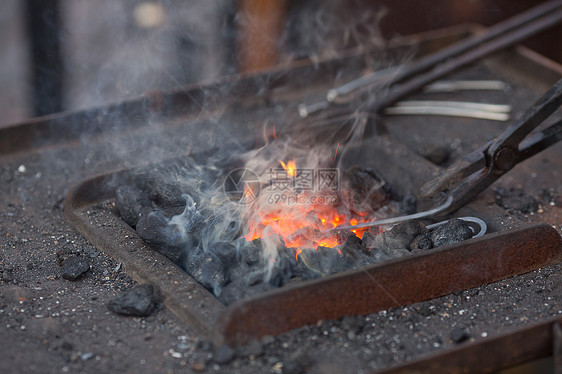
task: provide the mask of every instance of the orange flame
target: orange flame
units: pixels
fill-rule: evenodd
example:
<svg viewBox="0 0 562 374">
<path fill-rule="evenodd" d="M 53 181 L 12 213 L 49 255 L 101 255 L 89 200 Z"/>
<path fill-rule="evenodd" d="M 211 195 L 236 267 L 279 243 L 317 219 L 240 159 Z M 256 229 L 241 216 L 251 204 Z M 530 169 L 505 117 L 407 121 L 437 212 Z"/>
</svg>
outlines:
<svg viewBox="0 0 562 374">
<path fill-rule="evenodd" d="M 287 162 L 287 164 L 285 164 L 285 162 L 281 160 L 280 161 L 280 162 L 283 168 L 286 172 L 288 176 L 293 177 L 295 177 L 297 173 L 296 164 L 297 163 L 293 160 Z"/>
<path fill-rule="evenodd" d="M 248 219 L 249 230 L 244 237 L 249 241 L 259 238 L 270 237 L 275 240 L 274 235 L 280 236 L 287 248 L 297 248 L 296 256 L 297 260 L 303 248 L 316 248 L 320 246 L 332 248 L 343 243 L 348 237 L 331 229 L 341 226 L 355 225 L 372 220 L 366 213 L 364 216 L 350 211 L 340 202 L 338 193 L 334 191 L 315 191 L 277 190 L 268 195 L 262 193 L 259 198 L 261 203 L 254 205 Z M 298 174 L 295 160 L 286 162 L 279 160 L 281 165 L 289 177 L 295 178 Z M 353 229 L 352 231 L 357 237 L 362 238 L 367 229 Z M 325 203 L 332 197 L 335 203 Z M 285 197 L 284 201 L 276 198 L 282 195 Z M 290 203 L 290 199 L 294 200 Z"/>
</svg>

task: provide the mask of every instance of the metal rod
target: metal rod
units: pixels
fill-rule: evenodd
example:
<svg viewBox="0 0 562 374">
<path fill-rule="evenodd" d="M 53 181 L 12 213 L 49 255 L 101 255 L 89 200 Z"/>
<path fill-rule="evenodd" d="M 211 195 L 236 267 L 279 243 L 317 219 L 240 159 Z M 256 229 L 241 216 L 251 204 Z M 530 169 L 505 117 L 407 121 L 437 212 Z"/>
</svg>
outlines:
<svg viewBox="0 0 562 374">
<path fill-rule="evenodd" d="M 438 207 L 425 211 L 403 216 L 396 217 L 375 221 L 364 223 L 359 224 L 351 226 L 339 226 L 330 230 L 348 230 L 364 228 L 382 226 L 394 224 L 410 220 L 417 219 L 426 218 L 437 214 L 447 209 L 451 204 L 453 200 L 452 196 L 448 196 L 446 201 Z"/>
<path fill-rule="evenodd" d="M 423 91 L 427 93 L 434 93 L 451 92 L 465 90 L 495 90 L 502 91 L 506 89 L 507 85 L 505 82 L 497 80 L 451 80 L 449 81 L 438 81 L 428 85 L 423 88 Z"/>
<path fill-rule="evenodd" d="M 404 83 L 394 89 L 391 89 L 390 93 L 375 104 L 375 112 L 382 113 L 384 109 L 414 92 L 419 90 L 424 86 L 458 69 L 476 61 L 490 54 L 512 45 L 559 23 L 562 19 L 562 10 L 559 9 L 545 17 L 536 20 L 528 24 L 487 43 L 482 45 L 471 51 L 444 62 L 443 55 L 447 54 L 438 53 L 431 55 L 432 62 L 438 56 L 442 58 L 435 62 L 443 62 L 433 70 L 425 74 L 415 77 L 411 80 Z M 418 71 L 419 67 L 411 70 L 407 68 L 409 75 L 407 76 L 412 76 L 411 71 Z M 397 76 L 392 80 L 397 83 Z M 480 43 L 483 40 L 478 39 Z"/>
<path fill-rule="evenodd" d="M 489 112 L 500 113 L 509 113 L 511 110 L 511 106 L 502 104 L 493 104 L 472 102 L 452 101 L 422 100 L 424 101 L 402 101 L 395 104 L 396 107 L 424 107 L 422 108 L 431 107 L 438 107 L 455 108 L 470 109 Z"/>
<path fill-rule="evenodd" d="M 476 238 L 484 235 L 487 231 L 487 224 L 482 219 L 475 217 L 470 216 L 466 217 L 461 217 L 455 218 L 467 222 L 476 223 L 479 227 L 479 230 L 476 234 L 475 231 L 472 227 L 470 227 L 473 232 L 473 234 L 472 238 Z M 427 225 L 426 228 L 430 230 L 432 230 L 435 228 L 443 225 L 450 221 L 451 220 L 446 220 L 433 224 Z"/>
<path fill-rule="evenodd" d="M 403 67 L 402 65 L 388 68 L 374 72 L 351 81 L 343 85 L 328 91 L 326 98 L 328 102 L 336 102 L 336 99 L 349 94 L 358 89 L 377 83 L 382 79 L 384 79 L 397 72 Z"/>
<path fill-rule="evenodd" d="M 481 45 L 511 31 L 519 29 L 524 25 L 555 11 L 562 7 L 562 1 L 551 1 L 535 7 L 523 13 L 510 18 L 491 27 L 485 32 L 479 35 L 476 35 L 454 44 L 436 53 L 431 54 L 408 66 L 391 79 L 390 84 L 395 84 L 432 68 L 436 65 L 448 59 L 461 55 L 469 50 Z"/>
</svg>

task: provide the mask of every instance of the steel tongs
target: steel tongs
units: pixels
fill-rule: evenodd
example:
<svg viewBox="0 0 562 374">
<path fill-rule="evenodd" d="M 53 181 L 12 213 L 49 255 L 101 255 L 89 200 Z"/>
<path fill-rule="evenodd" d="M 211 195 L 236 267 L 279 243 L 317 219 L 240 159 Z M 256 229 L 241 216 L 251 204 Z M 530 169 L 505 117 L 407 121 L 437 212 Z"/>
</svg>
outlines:
<svg viewBox="0 0 562 374">
<path fill-rule="evenodd" d="M 562 105 L 562 78 L 529 109 L 524 113 L 518 121 L 511 125 L 499 136 L 452 165 L 437 177 L 421 187 L 421 197 L 427 198 L 446 195 L 445 201 L 435 208 L 414 214 L 364 223 L 352 226 L 339 227 L 336 229 L 353 229 L 394 224 L 413 219 L 422 219 L 453 212 L 464 205 L 519 163 L 531 157 L 559 141 L 562 140 L 562 119 L 541 131 L 527 136 Z"/>
<path fill-rule="evenodd" d="M 501 135 L 463 158 L 452 165 L 436 178 L 430 181 L 421 187 L 421 196 L 427 198 L 446 192 L 452 202 L 447 207 L 438 213 L 440 214 L 449 213 L 461 207 L 518 164 L 554 144 L 562 139 L 562 120 L 558 121 L 541 131 L 528 135 L 559 108 L 562 104 L 562 78 L 521 116 L 519 120 L 508 127 Z"/>
</svg>

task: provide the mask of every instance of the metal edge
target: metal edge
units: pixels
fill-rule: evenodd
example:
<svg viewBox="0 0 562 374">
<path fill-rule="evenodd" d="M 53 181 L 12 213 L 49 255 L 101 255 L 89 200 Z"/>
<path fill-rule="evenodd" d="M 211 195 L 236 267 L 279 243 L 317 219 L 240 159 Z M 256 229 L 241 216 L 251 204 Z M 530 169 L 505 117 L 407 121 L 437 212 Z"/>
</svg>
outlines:
<svg viewBox="0 0 562 374">
<path fill-rule="evenodd" d="M 247 299 L 238 301 L 229 306 L 218 322 L 215 336 L 231 345 L 240 345 L 267 335 L 276 335 L 307 324 L 313 324 L 322 319 L 337 319 L 347 315 L 364 315 L 390 308 L 397 307 L 438 297 L 457 291 L 493 282 L 510 276 L 524 273 L 562 261 L 561 237 L 550 225 L 538 224 L 484 236 L 420 254 L 390 261 L 286 287 Z"/>
<path fill-rule="evenodd" d="M 547 357 L 553 354 L 554 327 L 562 323 L 562 318 L 558 317 L 537 323 L 531 326 L 519 329 L 488 339 L 471 344 L 461 346 L 439 353 L 435 353 L 415 361 L 386 369 L 375 371 L 371 374 L 410 374 L 415 373 L 419 374 L 448 373 L 485 373 L 494 372 L 531 361 Z"/>
</svg>

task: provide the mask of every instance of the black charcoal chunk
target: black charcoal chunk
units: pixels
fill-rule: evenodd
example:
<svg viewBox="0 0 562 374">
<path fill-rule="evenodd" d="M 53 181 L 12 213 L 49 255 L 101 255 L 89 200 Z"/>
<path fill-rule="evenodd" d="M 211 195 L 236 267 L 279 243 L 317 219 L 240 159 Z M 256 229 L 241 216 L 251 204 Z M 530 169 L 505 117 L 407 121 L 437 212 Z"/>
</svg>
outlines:
<svg viewBox="0 0 562 374">
<path fill-rule="evenodd" d="M 427 230 L 423 224 L 418 221 L 411 220 L 400 223 L 392 228 L 391 230 L 384 232 L 374 238 L 373 247 L 380 249 L 398 250 L 403 249 L 410 250 L 410 244 L 414 239 L 414 238 Z"/>
<path fill-rule="evenodd" d="M 511 212 L 519 212 L 527 214 L 536 212 L 538 209 L 538 203 L 536 199 L 522 189 L 513 187 L 507 190 L 503 188 L 499 188 L 494 191 L 495 196 L 495 200 L 498 205 Z"/>
<path fill-rule="evenodd" d="M 228 242 L 217 242 L 211 247 L 211 251 L 227 266 L 236 266 L 237 262 L 237 252 L 236 247 L 232 244 Z"/>
<path fill-rule="evenodd" d="M 413 241 L 411 242 L 410 247 L 411 251 L 418 250 L 427 250 L 433 248 L 433 243 L 429 232 L 425 232 L 415 237 Z"/>
<path fill-rule="evenodd" d="M 164 212 L 167 216 L 171 217 L 182 213 L 185 206 L 185 201 L 184 194 L 189 195 L 196 204 L 199 200 L 197 192 L 193 189 L 186 185 L 182 185 L 177 182 L 173 182 L 157 181 L 149 194 L 149 198 L 153 201 L 158 208 Z"/>
<path fill-rule="evenodd" d="M 221 293 L 224 286 L 228 282 L 228 278 L 226 268 L 222 261 L 217 256 L 211 252 L 206 252 L 200 248 L 196 248 L 188 255 L 185 267 L 188 274 L 217 296 Z"/>
<path fill-rule="evenodd" d="M 363 234 L 362 241 L 365 248 L 369 249 L 373 248 L 375 244 L 375 238 L 377 237 L 370 232 L 368 231 Z"/>
<path fill-rule="evenodd" d="M 355 259 L 353 258 L 346 259 L 343 255 L 339 253 L 337 249 L 319 246 L 316 250 L 304 250 L 299 257 L 299 260 L 314 273 L 318 274 L 321 276 L 339 272 L 350 268 L 350 262 L 354 263 Z"/>
<path fill-rule="evenodd" d="M 65 260 L 62 264 L 62 276 L 63 278 L 71 281 L 75 280 L 85 273 L 91 268 L 86 258 L 79 256 L 77 257 L 72 257 Z"/>
<path fill-rule="evenodd" d="M 307 259 L 315 255 L 316 250 L 308 248 L 305 248 L 296 256 L 298 259 L 295 266 L 294 273 L 295 277 L 305 280 L 315 279 L 321 277 L 322 273 L 315 269 L 307 265 Z"/>
<path fill-rule="evenodd" d="M 154 289 L 152 285 L 144 284 L 122 292 L 108 302 L 107 307 L 110 311 L 123 315 L 145 317 L 150 315 L 155 310 L 157 301 L 154 293 Z"/>
<path fill-rule="evenodd" d="M 362 240 L 355 235 L 350 235 L 346 240 L 341 246 L 340 248 L 344 256 L 348 256 L 354 258 L 356 258 L 362 254 L 366 252 L 366 248 Z"/>
<path fill-rule="evenodd" d="M 142 216 L 137 224 L 136 231 L 143 240 L 151 245 L 156 250 L 167 257 L 175 263 L 179 264 L 191 250 L 194 244 L 191 236 L 185 234 L 175 225 L 170 224 L 170 219 L 157 210 Z"/>
<path fill-rule="evenodd" d="M 434 247 L 452 244 L 471 238 L 474 235 L 470 227 L 465 221 L 458 219 L 451 219 L 446 223 L 434 229 L 431 233 L 431 239 L 433 243 Z"/>
<path fill-rule="evenodd" d="M 115 193 L 116 206 L 122 219 L 128 224 L 134 228 L 141 216 L 151 210 L 151 203 L 146 192 L 134 186 L 128 185 L 118 187 Z"/>
<path fill-rule="evenodd" d="M 260 261 L 262 257 L 263 249 L 263 244 L 261 239 L 256 239 L 241 247 L 239 254 L 240 258 L 240 262 L 250 266 L 257 265 Z"/>
<path fill-rule="evenodd" d="M 348 237 L 352 236 L 356 236 L 355 235 L 352 231 L 348 230 L 335 229 L 331 232 L 335 235 L 338 246 L 339 244 L 343 244 L 346 241 Z"/>
<path fill-rule="evenodd" d="M 279 256 L 273 264 L 271 271 L 269 274 L 269 283 L 276 287 L 281 287 L 287 283 L 291 279 L 293 275 L 293 267 L 291 261 L 288 257 L 284 256 Z"/>
<path fill-rule="evenodd" d="M 364 212 L 375 211 L 386 205 L 390 200 L 390 195 L 386 184 L 383 178 L 371 169 L 365 169 L 355 166 L 343 172 L 343 186 L 341 194 L 346 205 L 353 211 L 359 213 Z"/>
<path fill-rule="evenodd" d="M 263 282 L 251 285 L 250 285 L 243 279 L 239 278 L 226 285 L 223 289 L 220 295 L 218 295 L 219 300 L 225 305 L 229 305 L 235 301 L 240 299 L 261 293 L 266 292 L 275 287 L 270 284 L 271 283 Z"/>
<path fill-rule="evenodd" d="M 461 327 L 456 327 L 458 328 L 453 329 L 450 334 L 450 337 L 453 342 L 458 344 L 468 340 L 469 338 L 470 340 L 470 335 L 469 331 L 465 328 Z"/>
</svg>

